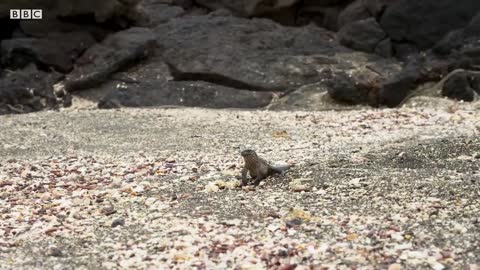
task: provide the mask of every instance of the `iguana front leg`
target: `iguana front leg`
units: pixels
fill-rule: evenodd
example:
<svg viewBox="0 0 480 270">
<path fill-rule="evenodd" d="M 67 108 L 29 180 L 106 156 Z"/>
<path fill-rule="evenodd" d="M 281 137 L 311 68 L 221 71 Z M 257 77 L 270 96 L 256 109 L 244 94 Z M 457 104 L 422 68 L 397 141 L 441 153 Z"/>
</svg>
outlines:
<svg viewBox="0 0 480 270">
<path fill-rule="evenodd" d="M 242 168 L 241 173 L 241 182 L 240 186 L 244 186 L 246 185 L 248 181 L 247 177 L 248 169 L 247 170 L 244 166 L 244 168 Z"/>
<path fill-rule="evenodd" d="M 259 174 L 255 179 L 253 185 L 255 186 L 259 185 L 259 184 L 265 177 Z"/>
</svg>

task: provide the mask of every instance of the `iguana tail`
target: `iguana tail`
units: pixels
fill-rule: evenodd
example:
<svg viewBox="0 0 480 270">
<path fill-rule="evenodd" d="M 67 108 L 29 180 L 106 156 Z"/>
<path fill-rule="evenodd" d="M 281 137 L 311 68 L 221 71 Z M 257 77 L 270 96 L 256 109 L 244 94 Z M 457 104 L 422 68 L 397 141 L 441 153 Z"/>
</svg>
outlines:
<svg viewBox="0 0 480 270">
<path fill-rule="evenodd" d="M 286 171 L 290 169 L 290 168 L 294 166 L 291 165 L 278 165 L 274 166 L 270 166 L 272 171 L 279 174 L 284 175 Z"/>
</svg>

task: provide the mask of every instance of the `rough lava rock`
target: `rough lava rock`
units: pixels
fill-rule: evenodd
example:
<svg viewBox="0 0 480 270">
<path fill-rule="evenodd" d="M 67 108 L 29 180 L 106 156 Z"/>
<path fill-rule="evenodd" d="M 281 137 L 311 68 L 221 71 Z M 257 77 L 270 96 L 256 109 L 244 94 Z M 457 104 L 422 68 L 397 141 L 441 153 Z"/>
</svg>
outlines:
<svg viewBox="0 0 480 270">
<path fill-rule="evenodd" d="M 469 78 L 470 87 L 479 95 L 480 95 L 480 75 L 474 75 Z"/>
<path fill-rule="evenodd" d="M 61 77 L 59 73 L 48 73 L 37 70 L 34 65 L 27 65 L 24 69 L 20 69 L 10 72 L 3 72 L 0 77 L 0 114 L 17 113 L 24 113 L 38 111 L 47 108 L 51 108 L 68 101 L 69 96 L 63 96 L 61 99 L 56 97 L 53 90 L 53 84 L 59 81 Z"/>
<path fill-rule="evenodd" d="M 65 86 L 68 91 L 74 91 L 92 87 L 105 81 L 110 75 L 139 61 L 149 55 L 154 49 L 156 45 L 155 38 L 151 30 L 144 28 L 136 27 L 121 31 L 116 33 L 106 38 L 101 44 L 97 44 L 89 48 L 77 61 L 74 70 L 66 77 Z"/>
<path fill-rule="evenodd" d="M 407 98 L 409 94 L 413 91 L 416 85 L 419 81 L 421 76 L 421 64 L 415 61 L 411 61 L 395 76 L 393 76 L 384 82 L 379 90 L 376 103 L 379 105 L 385 105 L 389 107 L 394 107 L 398 105 Z"/>
<path fill-rule="evenodd" d="M 365 104 L 369 103 L 369 94 L 373 89 L 373 87 L 369 87 L 369 83 L 360 83 L 358 78 L 354 78 L 350 75 L 345 72 L 337 72 L 331 75 L 333 76 L 326 83 L 328 91 L 330 97 L 339 102 L 344 103 L 351 105 L 361 104 Z"/>
<path fill-rule="evenodd" d="M 400 0 L 362 0 L 363 4 L 367 9 L 369 11 L 370 15 L 377 19 L 380 19 L 386 9 L 395 2 Z"/>
<path fill-rule="evenodd" d="M 104 39 L 112 30 L 103 28 L 100 24 L 96 24 L 93 22 L 86 22 L 78 23 L 70 22 L 62 20 L 55 18 L 45 18 L 41 20 L 19 20 L 19 27 L 24 34 L 29 37 L 46 38 L 61 34 L 74 33 L 81 33 L 86 32 L 93 36 L 96 41 L 100 41 Z"/>
<path fill-rule="evenodd" d="M 449 32 L 457 28 L 465 27 L 480 9 L 480 1 L 474 0 L 460 0 L 456 1 L 446 0 L 424 0 L 420 1 L 414 0 L 397 0 L 386 9 L 380 21 L 382 27 L 392 40 L 397 41 L 407 41 L 412 43 L 421 49 L 428 49 L 441 39 Z"/>
<path fill-rule="evenodd" d="M 446 36 L 436 43 L 433 49 L 436 53 L 444 55 L 449 54 L 454 50 L 460 48 L 466 44 L 478 42 L 480 35 L 480 10 L 475 17 L 473 17 L 469 24 L 465 27 L 460 29 L 456 29 L 447 34 Z"/>
<path fill-rule="evenodd" d="M 374 51 L 374 53 L 383 57 L 388 58 L 393 56 L 393 49 L 391 40 L 388 38 L 387 38 L 379 42 Z"/>
<path fill-rule="evenodd" d="M 475 41 L 466 43 L 463 44 L 461 49 L 452 53 L 449 57 L 453 66 L 457 66 L 457 68 L 472 69 L 476 69 L 480 64 L 480 39 Z"/>
<path fill-rule="evenodd" d="M 143 0 L 145 1 L 141 1 L 138 8 L 144 14 L 145 18 L 145 22 L 140 25 L 144 25 L 148 27 L 153 27 L 160 24 L 164 23 L 173 18 L 182 16 L 187 13 L 182 6 L 178 5 L 172 5 L 169 3 L 165 3 L 165 1 L 147 0 Z"/>
<path fill-rule="evenodd" d="M 211 10 L 223 9 L 227 9 L 233 12 L 233 14 L 245 17 L 256 16 L 261 15 L 267 13 L 274 13 L 285 8 L 290 7 L 301 1 L 299 0 L 251 0 L 247 1 L 229 0 L 196 0 L 195 2 L 200 5 L 208 8 Z"/>
<path fill-rule="evenodd" d="M 109 94 L 103 97 L 98 103 L 98 107 L 103 109 L 125 107 L 175 106 L 214 108 L 261 108 L 267 106 L 270 102 L 272 98 L 272 93 L 235 89 L 200 81 L 187 81 L 177 82 L 173 82 L 152 84 L 148 82 L 130 86 L 121 86 L 112 90 Z"/>
<path fill-rule="evenodd" d="M 442 95 L 452 99 L 465 101 L 469 102 L 474 100 L 475 94 L 475 90 L 471 86 L 470 81 L 466 73 L 462 73 L 455 74 L 447 80 L 445 82 L 442 88 Z"/>
<path fill-rule="evenodd" d="M 252 90 L 271 91 L 285 91 L 321 79 L 320 73 L 314 67 L 305 56 L 312 55 L 331 55 L 349 50 L 337 44 L 331 33 L 313 25 L 301 28 L 285 27 L 265 19 L 254 19 L 250 20 L 241 18 L 218 16 L 193 16 L 174 19 L 155 28 L 161 55 L 172 68 L 174 77 L 183 80 L 201 80 L 215 83 L 229 87 Z"/>
<path fill-rule="evenodd" d="M 339 15 L 338 20 L 338 24 L 340 28 L 341 28 L 346 25 L 357 21 L 366 19 L 372 16 L 367 8 L 364 4 L 364 0 L 355 0 L 344 9 Z"/>
<path fill-rule="evenodd" d="M 45 69 L 53 68 L 61 72 L 67 72 L 71 70 L 73 66 L 73 61 L 85 50 L 95 43 L 94 39 L 88 32 L 74 32 L 70 33 L 53 33 L 43 38 L 17 38 L 1 41 L 0 48 L 1 61 L 3 65 L 14 69 L 21 68 L 32 62 Z"/>
<path fill-rule="evenodd" d="M 116 74 L 117 81 L 110 81 L 101 86 L 98 90 L 103 91 L 108 93 L 98 102 L 98 108 L 137 107 L 162 106 L 185 106 L 215 108 L 256 108 L 268 106 L 272 98 L 272 93 L 268 92 L 261 92 L 230 88 L 202 81 L 172 81 L 168 66 L 161 59 L 153 58 L 147 63 L 139 65 L 125 72 Z"/>
<path fill-rule="evenodd" d="M 399 105 L 419 83 L 437 78 L 458 67 L 470 69 L 480 64 L 479 18 L 480 2 L 472 0 L 447 1 L 379 0 L 279 0 L 223 1 L 205 0 L 109 0 L 100 2 L 91 0 L 81 2 L 48 0 L 44 1 L 27 0 L 15 1 L 0 2 L 0 13 L 8 17 L 7 9 L 37 4 L 49 10 L 41 24 L 23 21 L 5 25 L 6 32 L 1 48 L 1 69 L 20 69 L 33 62 L 42 72 L 52 69 L 69 73 L 64 81 L 66 90 L 99 89 L 108 92 L 99 103 L 99 107 L 174 105 L 187 106 L 255 108 L 268 106 L 275 93 L 282 99 L 291 95 L 288 103 L 298 105 L 292 98 L 304 94 L 322 102 L 326 93 L 336 101 L 349 104 L 366 104 L 391 107 Z M 421 57 L 419 50 L 428 49 L 435 44 L 435 53 L 442 53 L 443 66 L 437 70 L 425 72 L 425 64 L 408 64 L 402 69 L 402 63 L 389 57 L 394 56 L 409 63 Z M 236 16 L 252 17 L 261 16 L 289 24 L 309 24 L 303 27 L 288 27 L 267 19 L 233 17 Z M 9 90 L 2 95 L 14 111 L 16 99 Z M 130 26 L 130 21 L 138 19 L 139 13 L 146 16 L 137 21 L 142 26 L 110 33 Z M 341 28 L 338 34 L 315 26 L 311 21 L 331 29 Z M 458 95 L 447 84 L 446 96 Z M 469 78 L 469 93 L 477 89 Z M 452 79 L 453 89 L 461 84 Z M 48 105 L 30 106 L 35 110 Z M 353 49 L 375 54 L 356 53 Z M 87 49 L 95 40 L 100 42 Z M 138 3 L 142 13 L 135 8 Z M 309 108 L 316 106 L 310 101 Z"/>
<path fill-rule="evenodd" d="M 385 39 L 386 35 L 380 26 L 372 16 L 370 18 L 353 22 L 347 24 L 341 28 L 338 34 L 339 40 L 342 45 L 361 51 L 368 52 L 373 52 L 380 42 Z"/>
<path fill-rule="evenodd" d="M 176 18 L 158 26 L 154 29 L 158 45 L 157 53 L 170 69 L 168 75 L 164 72 L 148 72 L 150 68 L 140 65 L 138 75 L 121 75 L 125 78 L 140 78 L 133 82 L 123 79 L 115 83 L 110 82 L 101 87 L 111 92 L 99 102 L 99 107 L 172 105 L 195 106 L 253 108 L 266 106 L 272 97 L 272 92 L 289 93 L 309 84 L 321 82 L 333 99 L 342 103 L 355 104 L 371 104 L 377 106 L 384 105 L 377 96 L 383 83 L 399 74 L 401 66 L 396 60 L 355 52 L 340 45 L 331 33 L 314 26 L 299 28 L 286 27 L 264 19 L 246 19 L 211 14 L 207 16 L 186 17 Z M 141 73 L 157 75 L 150 75 L 141 79 Z M 172 76 L 169 80 L 155 79 Z M 216 104 L 210 101 L 215 96 Z M 264 97 L 258 92 L 265 92 Z"/>
<path fill-rule="evenodd" d="M 323 28 L 333 31 L 338 31 L 338 17 L 342 9 L 340 6 L 320 6 L 317 2 L 311 1 L 304 1 L 302 5 L 298 8 L 296 16 L 295 25 L 300 26 L 307 25 L 313 23 Z"/>
<path fill-rule="evenodd" d="M 382 106 L 386 104 L 380 104 L 378 99 L 379 90 L 382 86 L 385 83 L 401 74 L 402 65 L 394 60 L 381 58 L 382 57 L 359 52 L 346 53 L 338 54 L 332 57 L 324 57 L 316 56 L 316 68 L 323 70 L 322 75 L 322 79 L 318 82 L 300 87 L 294 91 L 283 97 L 277 102 L 271 106 L 273 109 L 288 110 L 303 108 L 309 110 L 314 110 L 328 107 L 339 109 L 340 104 Z M 328 92 L 328 96 L 324 95 Z"/>
</svg>

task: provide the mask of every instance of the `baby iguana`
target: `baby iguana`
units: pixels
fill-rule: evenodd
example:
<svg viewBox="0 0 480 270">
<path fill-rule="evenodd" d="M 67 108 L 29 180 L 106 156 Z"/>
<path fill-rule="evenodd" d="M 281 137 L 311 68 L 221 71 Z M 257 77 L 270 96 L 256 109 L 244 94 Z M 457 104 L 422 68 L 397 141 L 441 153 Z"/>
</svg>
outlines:
<svg viewBox="0 0 480 270">
<path fill-rule="evenodd" d="M 292 166 L 287 165 L 285 166 L 273 166 L 268 164 L 268 162 L 258 156 L 254 150 L 247 149 L 242 151 L 241 154 L 244 159 L 245 164 L 241 172 L 242 177 L 241 186 L 245 186 L 248 182 L 247 177 L 247 172 L 249 173 L 251 178 L 254 179 L 254 185 L 259 185 L 260 181 L 271 175 L 276 174 L 282 174 Z"/>
</svg>

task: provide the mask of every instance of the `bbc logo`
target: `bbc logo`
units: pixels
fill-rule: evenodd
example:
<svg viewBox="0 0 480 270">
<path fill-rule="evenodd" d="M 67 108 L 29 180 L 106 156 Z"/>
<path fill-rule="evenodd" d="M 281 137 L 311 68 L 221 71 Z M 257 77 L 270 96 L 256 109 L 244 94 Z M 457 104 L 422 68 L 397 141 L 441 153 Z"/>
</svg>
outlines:
<svg viewBox="0 0 480 270">
<path fill-rule="evenodd" d="M 40 9 L 11 9 L 10 12 L 10 19 L 42 19 L 43 11 Z"/>
</svg>

